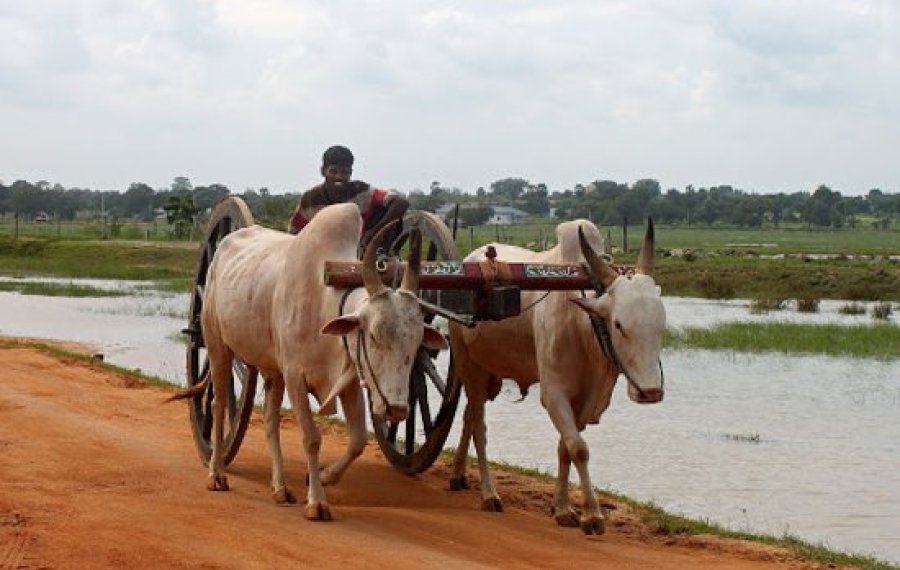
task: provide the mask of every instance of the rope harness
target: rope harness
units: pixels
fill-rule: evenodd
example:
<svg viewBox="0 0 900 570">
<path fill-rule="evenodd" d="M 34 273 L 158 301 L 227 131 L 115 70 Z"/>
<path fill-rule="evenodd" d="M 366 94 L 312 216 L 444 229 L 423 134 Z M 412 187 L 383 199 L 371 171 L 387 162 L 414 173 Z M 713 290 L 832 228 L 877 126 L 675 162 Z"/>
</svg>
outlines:
<svg viewBox="0 0 900 570">
<path fill-rule="evenodd" d="M 365 384 L 369 389 L 370 393 L 377 395 L 381 400 L 386 410 L 390 409 L 389 404 L 378 383 L 377 378 L 369 357 L 364 334 L 360 327 L 357 333 L 356 360 L 354 360 L 351 354 L 347 335 L 343 335 L 342 339 L 346 353 L 352 360 L 358 376 Z M 338 312 L 339 316 L 344 316 L 344 309 L 350 293 L 356 289 L 347 289 L 342 296 L 339 304 L 339 308 Z M 368 375 L 362 367 L 364 361 L 368 372 Z"/>
</svg>

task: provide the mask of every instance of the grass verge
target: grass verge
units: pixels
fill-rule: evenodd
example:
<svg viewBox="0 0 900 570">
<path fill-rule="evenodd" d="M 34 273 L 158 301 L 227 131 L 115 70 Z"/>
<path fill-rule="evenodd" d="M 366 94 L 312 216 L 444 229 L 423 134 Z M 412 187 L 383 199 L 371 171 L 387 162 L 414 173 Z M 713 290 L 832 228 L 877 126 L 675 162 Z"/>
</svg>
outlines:
<svg viewBox="0 0 900 570">
<path fill-rule="evenodd" d="M 737 531 L 732 530 L 706 520 L 691 519 L 683 516 L 669 513 L 654 503 L 638 501 L 614 492 L 603 490 L 595 490 L 601 503 L 613 503 L 619 509 L 626 508 L 637 517 L 649 532 L 661 536 L 669 537 L 710 536 L 752 542 L 783 549 L 798 560 L 823 563 L 832 566 L 858 568 L 864 570 L 900 570 L 900 566 L 889 563 L 871 556 L 843 553 L 832 550 L 823 545 L 804 541 L 795 536 L 786 533 L 782 536 L 778 536 Z M 490 462 L 492 470 L 499 470 L 538 480 L 550 485 L 555 483 L 555 477 L 542 471 L 504 463 Z M 452 459 L 454 451 L 448 449 L 443 452 L 444 459 L 448 461 Z M 570 488 L 578 493 L 578 488 L 570 484 Z"/>
<path fill-rule="evenodd" d="M 666 330 L 665 347 L 675 349 L 695 348 L 717 350 L 731 350 L 743 352 L 778 352 L 788 354 L 822 354 L 845 357 L 891 360 L 900 358 L 900 327 L 892 324 L 857 325 L 853 326 L 833 325 L 810 325 L 787 323 L 725 323 L 709 328 L 690 327 L 680 330 Z"/>
</svg>

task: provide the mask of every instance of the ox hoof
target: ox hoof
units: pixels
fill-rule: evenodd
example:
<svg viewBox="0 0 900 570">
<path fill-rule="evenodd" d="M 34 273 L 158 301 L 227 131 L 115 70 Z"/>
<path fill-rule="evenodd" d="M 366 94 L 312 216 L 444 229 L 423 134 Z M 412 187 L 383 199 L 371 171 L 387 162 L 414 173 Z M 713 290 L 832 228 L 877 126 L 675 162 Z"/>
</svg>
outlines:
<svg viewBox="0 0 900 570">
<path fill-rule="evenodd" d="M 499 498 L 495 497 L 490 497 L 482 501 L 481 510 L 489 512 L 496 512 L 498 513 L 503 512 L 503 507 L 502 502 Z"/>
<path fill-rule="evenodd" d="M 593 517 L 581 521 L 580 526 L 583 533 L 588 536 L 601 535 L 605 533 L 605 526 L 603 518 Z"/>
<path fill-rule="evenodd" d="M 452 477 L 449 481 L 449 487 L 451 491 L 456 491 L 465 490 L 470 488 L 466 475 L 462 475 L 457 477 Z"/>
<path fill-rule="evenodd" d="M 333 519 L 328 505 L 323 503 L 314 503 L 312 504 L 307 504 L 305 508 L 305 519 L 313 521 L 329 521 Z"/>
<path fill-rule="evenodd" d="M 294 493 L 285 486 L 273 491 L 273 499 L 276 504 L 282 506 L 295 504 L 297 503 L 297 499 Z"/>
<path fill-rule="evenodd" d="M 560 512 L 554 514 L 554 519 L 559 526 L 566 527 L 579 527 L 580 523 L 576 512 L 570 509 L 567 511 Z"/>
<path fill-rule="evenodd" d="M 329 467 L 321 470 L 320 473 L 320 480 L 323 486 L 336 485 L 340 481 L 341 475 L 337 473 Z"/>
<path fill-rule="evenodd" d="M 211 491 L 230 491 L 226 475 L 209 475 L 207 483 L 207 489 Z"/>
</svg>

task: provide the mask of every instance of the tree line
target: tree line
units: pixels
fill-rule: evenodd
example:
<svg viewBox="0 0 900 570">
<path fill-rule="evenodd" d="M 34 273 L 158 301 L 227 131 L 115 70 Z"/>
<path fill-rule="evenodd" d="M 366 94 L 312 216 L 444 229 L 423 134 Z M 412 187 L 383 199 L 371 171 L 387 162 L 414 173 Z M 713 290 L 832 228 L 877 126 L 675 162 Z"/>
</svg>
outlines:
<svg viewBox="0 0 900 570">
<path fill-rule="evenodd" d="M 900 216 L 900 194 L 871 189 L 865 196 L 845 196 L 823 184 L 811 191 L 770 194 L 749 193 L 728 185 L 663 190 L 658 181 L 646 178 L 629 184 L 601 179 L 561 191 L 550 192 L 545 184 L 512 177 L 498 180 L 471 193 L 433 181 L 428 190 L 414 189 L 407 194 L 412 208 L 434 211 L 446 204 L 460 204 L 459 215 L 466 224 L 475 225 L 488 220 L 495 206 L 511 206 L 537 217 L 553 216 L 559 219 L 587 218 L 601 225 L 618 225 L 627 220 L 636 224 L 650 215 L 659 223 L 695 226 L 777 227 L 785 223 L 831 228 L 856 227 L 863 223 L 882 229 L 889 228 Z M 123 219 L 153 220 L 163 213 L 171 225 L 188 225 L 223 197 L 233 192 L 224 184 L 194 186 L 187 177 L 176 177 L 168 188 L 155 189 L 144 183 L 133 183 L 124 191 L 69 188 L 43 181 L 33 183 L 20 179 L 7 186 L 0 182 L 0 218 L 13 214 L 30 220 L 42 212 L 56 220 L 71 220 L 101 216 Z M 272 194 L 266 187 L 239 192 L 260 222 L 273 227 L 283 227 L 299 197 L 297 193 Z"/>
</svg>

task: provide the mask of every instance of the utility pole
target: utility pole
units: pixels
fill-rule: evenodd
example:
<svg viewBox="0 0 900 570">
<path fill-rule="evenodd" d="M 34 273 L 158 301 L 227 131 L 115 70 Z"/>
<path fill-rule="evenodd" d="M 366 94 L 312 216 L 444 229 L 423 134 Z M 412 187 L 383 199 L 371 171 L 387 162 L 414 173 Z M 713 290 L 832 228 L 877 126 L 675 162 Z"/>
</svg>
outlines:
<svg viewBox="0 0 900 570">
<path fill-rule="evenodd" d="M 101 236 L 103 240 L 107 240 L 106 231 L 106 223 L 104 195 L 101 190 L 100 200 L 100 204 L 101 210 L 100 209 L 101 223 Z"/>
</svg>

